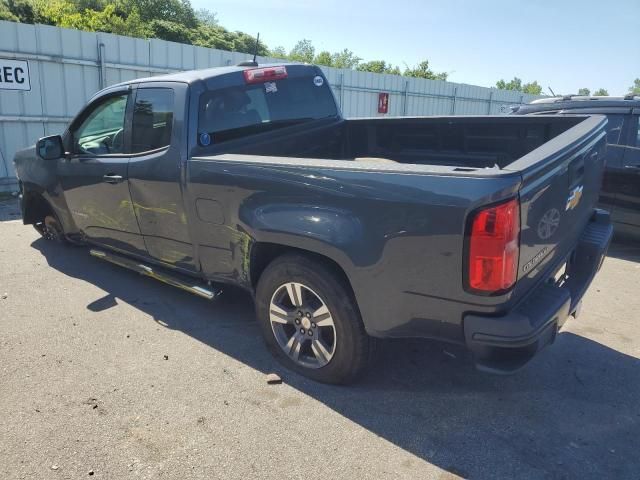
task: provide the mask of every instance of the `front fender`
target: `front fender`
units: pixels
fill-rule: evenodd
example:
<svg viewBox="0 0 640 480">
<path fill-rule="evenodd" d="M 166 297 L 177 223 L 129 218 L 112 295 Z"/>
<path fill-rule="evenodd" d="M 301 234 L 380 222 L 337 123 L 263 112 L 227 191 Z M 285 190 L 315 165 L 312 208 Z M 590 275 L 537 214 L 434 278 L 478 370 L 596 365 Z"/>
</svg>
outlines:
<svg viewBox="0 0 640 480">
<path fill-rule="evenodd" d="M 58 175 L 58 160 L 44 160 L 36 156 L 35 145 L 17 152 L 14 158 L 14 163 L 17 175 L 22 186 L 22 194 L 21 207 L 23 211 L 23 219 L 26 219 L 25 211 L 31 196 L 40 196 L 50 205 L 58 217 L 66 233 L 72 233 L 76 231 L 76 226 L 69 212 Z"/>
</svg>

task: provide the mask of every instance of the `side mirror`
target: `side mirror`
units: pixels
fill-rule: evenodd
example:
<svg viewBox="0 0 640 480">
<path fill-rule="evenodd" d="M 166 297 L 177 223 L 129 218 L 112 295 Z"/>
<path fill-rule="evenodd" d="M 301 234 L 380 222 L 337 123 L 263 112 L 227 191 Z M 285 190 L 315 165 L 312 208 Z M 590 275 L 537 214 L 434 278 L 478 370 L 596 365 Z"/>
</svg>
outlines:
<svg viewBox="0 0 640 480">
<path fill-rule="evenodd" d="M 64 155 L 64 148 L 61 136 L 59 135 L 54 135 L 39 139 L 36 145 L 36 152 L 42 159 L 47 160 L 52 160 L 60 158 Z"/>
</svg>

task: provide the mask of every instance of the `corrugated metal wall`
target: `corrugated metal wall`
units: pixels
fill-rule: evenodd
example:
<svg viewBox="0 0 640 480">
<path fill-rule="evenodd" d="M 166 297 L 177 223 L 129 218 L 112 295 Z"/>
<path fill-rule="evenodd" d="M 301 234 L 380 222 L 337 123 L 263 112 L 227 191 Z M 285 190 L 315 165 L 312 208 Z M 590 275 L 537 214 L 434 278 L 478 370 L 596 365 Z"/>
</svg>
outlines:
<svg viewBox="0 0 640 480">
<path fill-rule="evenodd" d="M 15 151 L 32 144 L 41 136 L 60 133 L 93 93 L 106 86 L 130 79 L 177 71 L 235 64 L 248 59 L 250 55 L 155 40 L 138 39 L 102 33 L 85 32 L 43 25 L 31 25 L 0 21 L 0 58 L 28 60 L 31 82 L 31 91 L 0 90 L 0 191 L 16 190 L 16 181 L 12 161 Z M 337 97 L 345 117 L 377 116 L 378 92 L 389 92 L 389 116 L 414 115 L 491 114 L 503 113 L 508 105 L 532 101 L 535 96 L 468 85 L 322 67 Z M 259 62 L 279 61 L 271 58 L 259 58 Z"/>
</svg>

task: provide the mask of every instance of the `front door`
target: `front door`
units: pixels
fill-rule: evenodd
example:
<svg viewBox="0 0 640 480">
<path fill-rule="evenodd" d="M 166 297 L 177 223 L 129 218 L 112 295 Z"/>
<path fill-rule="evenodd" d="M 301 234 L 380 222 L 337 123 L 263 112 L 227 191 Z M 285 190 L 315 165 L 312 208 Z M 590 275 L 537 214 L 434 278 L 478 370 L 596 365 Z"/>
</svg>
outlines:
<svg viewBox="0 0 640 480">
<path fill-rule="evenodd" d="M 69 156 L 59 160 L 58 170 L 66 201 L 77 227 L 90 241 L 124 251 L 144 255 L 145 249 L 130 197 L 128 178 L 128 159 L 129 139 L 126 124 L 128 111 L 131 107 L 131 92 L 127 90 L 110 93 L 91 103 L 72 125 L 65 140 L 71 151 Z"/>
</svg>

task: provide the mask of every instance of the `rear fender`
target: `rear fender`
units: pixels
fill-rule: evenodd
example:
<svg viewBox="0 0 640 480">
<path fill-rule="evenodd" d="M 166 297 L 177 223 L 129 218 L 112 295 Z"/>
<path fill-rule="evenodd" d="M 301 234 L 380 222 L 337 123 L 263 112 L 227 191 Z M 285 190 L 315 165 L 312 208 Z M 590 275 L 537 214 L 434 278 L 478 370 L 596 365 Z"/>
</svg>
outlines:
<svg viewBox="0 0 640 480">
<path fill-rule="evenodd" d="M 353 259 L 360 249 L 359 245 L 363 237 L 363 230 L 360 220 L 348 210 L 308 205 L 297 205 L 282 203 L 265 205 L 251 210 L 242 212 L 242 219 L 249 231 L 249 236 L 255 241 L 276 244 L 304 250 L 326 257 L 339 265 L 344 271 L 351 282 L 350 274 L 354 264 Z"/>
</svg>

